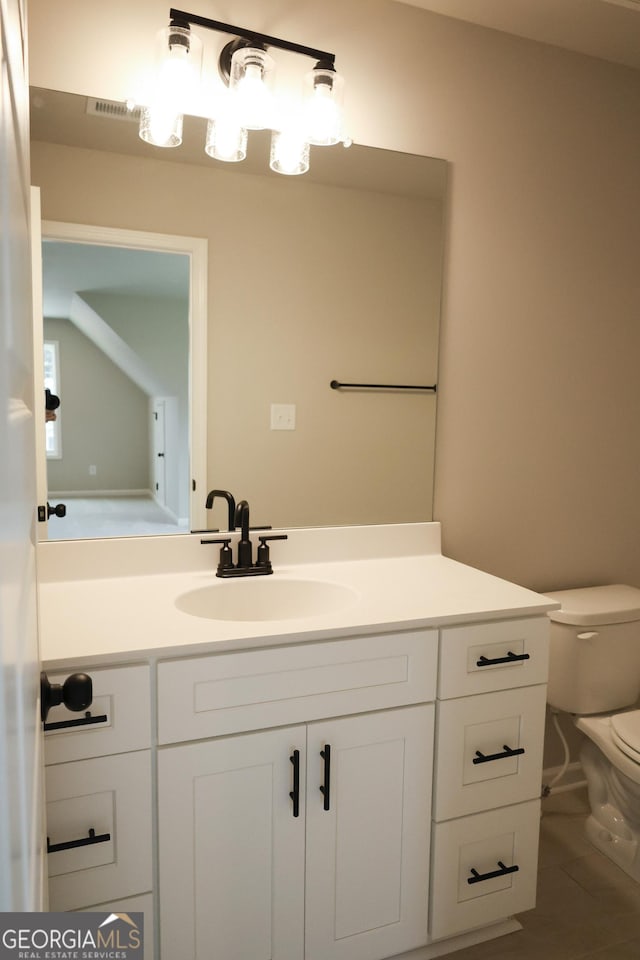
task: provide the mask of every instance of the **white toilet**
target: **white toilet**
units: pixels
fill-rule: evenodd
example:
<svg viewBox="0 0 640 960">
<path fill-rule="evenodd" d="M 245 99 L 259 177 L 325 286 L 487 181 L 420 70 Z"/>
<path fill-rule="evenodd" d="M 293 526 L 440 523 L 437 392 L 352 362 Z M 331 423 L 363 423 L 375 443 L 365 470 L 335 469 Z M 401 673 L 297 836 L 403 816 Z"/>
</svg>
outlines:
<svg viewBox="0 0 640 960">
<path fill-rule="evenodd" d="M 640 590 L 626 585 L 609 585 L 555 592 L 547 595 L 561 603 L 561 608 L 548 613 L 551 621 L 548 702 L 552 708 L 575 715 L 576 726 L 586 735 L 580 758 L 587 782 L 591 813 L 585 826 L 591 842 L 640 883 L 640 709 L 634 709 L 640 697 Z"/>
</svg>

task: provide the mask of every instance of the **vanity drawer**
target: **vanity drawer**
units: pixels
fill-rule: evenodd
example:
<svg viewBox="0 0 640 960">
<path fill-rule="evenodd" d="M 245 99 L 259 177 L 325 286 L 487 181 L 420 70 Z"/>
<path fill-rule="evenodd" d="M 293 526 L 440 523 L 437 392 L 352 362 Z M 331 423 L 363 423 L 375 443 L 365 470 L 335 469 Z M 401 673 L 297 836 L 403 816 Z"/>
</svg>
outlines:
<svg viewBox="0 0 640 960">
<path fill-rule="evenodd" d="M 66 911 L 146 892 L 152 888 L 151 788 L 150 751 L 141 751 L 50 766 L 45 769 L 46 814 L 48 843 L 49 910 Z M 82 842 L 92 838 L 95 842 Z"/>
<path fill-rule="evenodd" d="M 546 685 L 539 685 L 511 691 L 505 691 L 437 702 L 436 767 L 438 774 L 435 787 L 433 816 L 436 821 L 448 820 L 478 811 L 519 802 L 538 797 L 540 792 L 546 699 Z"/>
<path fill-rule="evenodd" d="M 548 666 L 549 622 L 547 616 L 533 619 L 513 620 L 442 629 L 440 633 L 440 646 L 438 698 L 445 699 L 525 686 L 547 682 Z"/>
<path fill-rule="evenodd" d="M 139 912 L 144 913 L 143 934 L 143 960 L 154 960 L 154 924 L 153 895 L 150 893 L 139 896 L 88 906 L 77 912 L 101 912 L 107 915 L 113 913 L 130 915 Z"/>
<path fill-rule="evenodd" d="M 159 743 L 163 744 L 276 726 L 434 700 L 437 663 L 437 631 L 429 630 L 247 651 L 192 659 L 161 662 L 158 666 L 158 715 Z"/>
<path fill-rule="evenodd" d="M 433 825 L 432 877 L 437 878 L 431 885 L 430 910 L 430 937 L 435 940 L 482 926 L 534 907 L 536 894 L 540 800 L 533 801 Z"/>
<path fill-rule="evenodd" d="M 88 671 L 93 683 L 93 701 L 87 712 L 71 712 L 62 704 L 50 709 L 45 726 L 45 765 L 144 749 L 150 746 L 150 667 L 141 665 L 110 669 L 97 669 Z M 81 666 L 58 674 L 49 674 L 50 683 L 63 683 L 72 672 L 85 672 Z"/>
</svg>

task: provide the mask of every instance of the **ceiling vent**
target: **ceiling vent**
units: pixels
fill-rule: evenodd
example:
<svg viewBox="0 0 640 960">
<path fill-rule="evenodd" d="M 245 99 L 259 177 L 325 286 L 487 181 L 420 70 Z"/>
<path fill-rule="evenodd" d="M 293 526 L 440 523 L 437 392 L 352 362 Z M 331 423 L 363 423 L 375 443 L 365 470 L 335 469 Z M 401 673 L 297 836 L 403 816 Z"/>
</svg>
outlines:
<svg viewBox="0 0 640 960">
<path fill-rule="evenodd" d="M 621 6 L 638 11 L 640 11 L 640 0 L 604 0 L 604 2 Z"/>
<path fill-rule="evenodd" d="M 129 109 L 125 103 L 93 98 L 87 98 L 86 113 L 87 115 L 103 117 L 109 119 L 121 120 L 138 123 L 140 119 L 141 109 L 140 107 Z"/>
</svg>

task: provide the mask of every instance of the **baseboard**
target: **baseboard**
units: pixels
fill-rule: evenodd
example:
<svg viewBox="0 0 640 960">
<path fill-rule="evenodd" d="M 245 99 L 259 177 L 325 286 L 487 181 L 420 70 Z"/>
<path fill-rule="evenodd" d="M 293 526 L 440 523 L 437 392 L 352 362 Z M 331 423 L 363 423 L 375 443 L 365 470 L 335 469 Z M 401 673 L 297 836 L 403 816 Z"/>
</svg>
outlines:
<svg viewBox="0 0 640 960">
<path fill-rule="evenodd" d="M 49 491 L 48 496 L 50 500 L 58 500 L 62 498 L 80 498 L 84 499 L 95 498 L 143 498 L 152 499 L 152 492 L 148 489 L 135 489 L 99 490 L 94 489 L 90 490 L 56 491 Z"/>
<path fill-rule="evenodd" d="M 396 956 L 391 960 L 431 960 L 465 948 L 504 936 L 522 929 L 522 924 L 514 918 L 508 918 L 502 921 L 455 936 L 442 940 L 434 942 L 426 946 Z"/>
</svg>

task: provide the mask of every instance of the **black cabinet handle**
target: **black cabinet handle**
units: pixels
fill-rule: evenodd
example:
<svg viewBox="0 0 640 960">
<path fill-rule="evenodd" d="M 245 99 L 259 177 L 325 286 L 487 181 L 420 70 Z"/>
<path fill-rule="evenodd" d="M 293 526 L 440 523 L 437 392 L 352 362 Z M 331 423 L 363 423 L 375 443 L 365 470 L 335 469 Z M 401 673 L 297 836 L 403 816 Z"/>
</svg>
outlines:
<svg viewBox="0 0 640 960">
<path fill-rule="evenodd" d="M 498 867 L 501 869 L 484 874 L 479 874 L 479 872 L 473 868 L 471 868 L 471 877 L 467 878 L 467 883 L 472 884 L 507 875 L 519 871 L 519 865 L 514 865 L 507 867 L 502 861 L 498 861 Z"/>
<path fill-rule="evenodd" d="M 525 753 L 525 748 L 519 748 L 513 749 L 503 744 L 503 752 L 489 755 L 484 755 L 481 751 L 477 750 L 475 752 L 476 756 L 473 758 L 472 763 L 477 764 L 489 762 L 496 760 L 517 756 Z"/>
<path fill-rule="evenodd" d="M 513 663 L 530 659 L 530 655 L 526 653 L 518 654 L 509 651 L 506 657 L 493 658 L 493 659 L 481 655 L 476 664 L 476 666 L 481 667 L 506 663 Z"/>
<path fill-rule="evenodd" d="M 299 799 L 300 777 L 300 751 L 295 749 L 289 759 L 293 766 L 293 788 L 289 795 L 292 800 L 293 808 L 293 817 L 297 818 L 299 815 Z"/>
<path fill-rule="evenodd" d="M 325 744 L 324 749 L 319 752 L 324 761 L 324 782 L 319 788 L 324 797 L 324 810 L 329 812 L 330 806 L 330 780 L 331 758 L 331 747 L 329 744 Z"/>
<path fill-rule="evenodd" d="M 49 837 L 47 837 L 47 853 L 52 853 L 90 845 L 94 845 L 99 843 L 108 842 L 111 838 L 111 833 L 96 835 L 95 828 L 90 828 L 87 837 L 71 841 L 51 845 Z"/>
<path fill-rule="evenodd" d="M 88 710 L 84 717 L 76 719 L 44 723 L 44 732 L 82 726 L 108 722 L 108 717 L 106 714 L 102 715 L 92 715 Z"/>
</svg>

